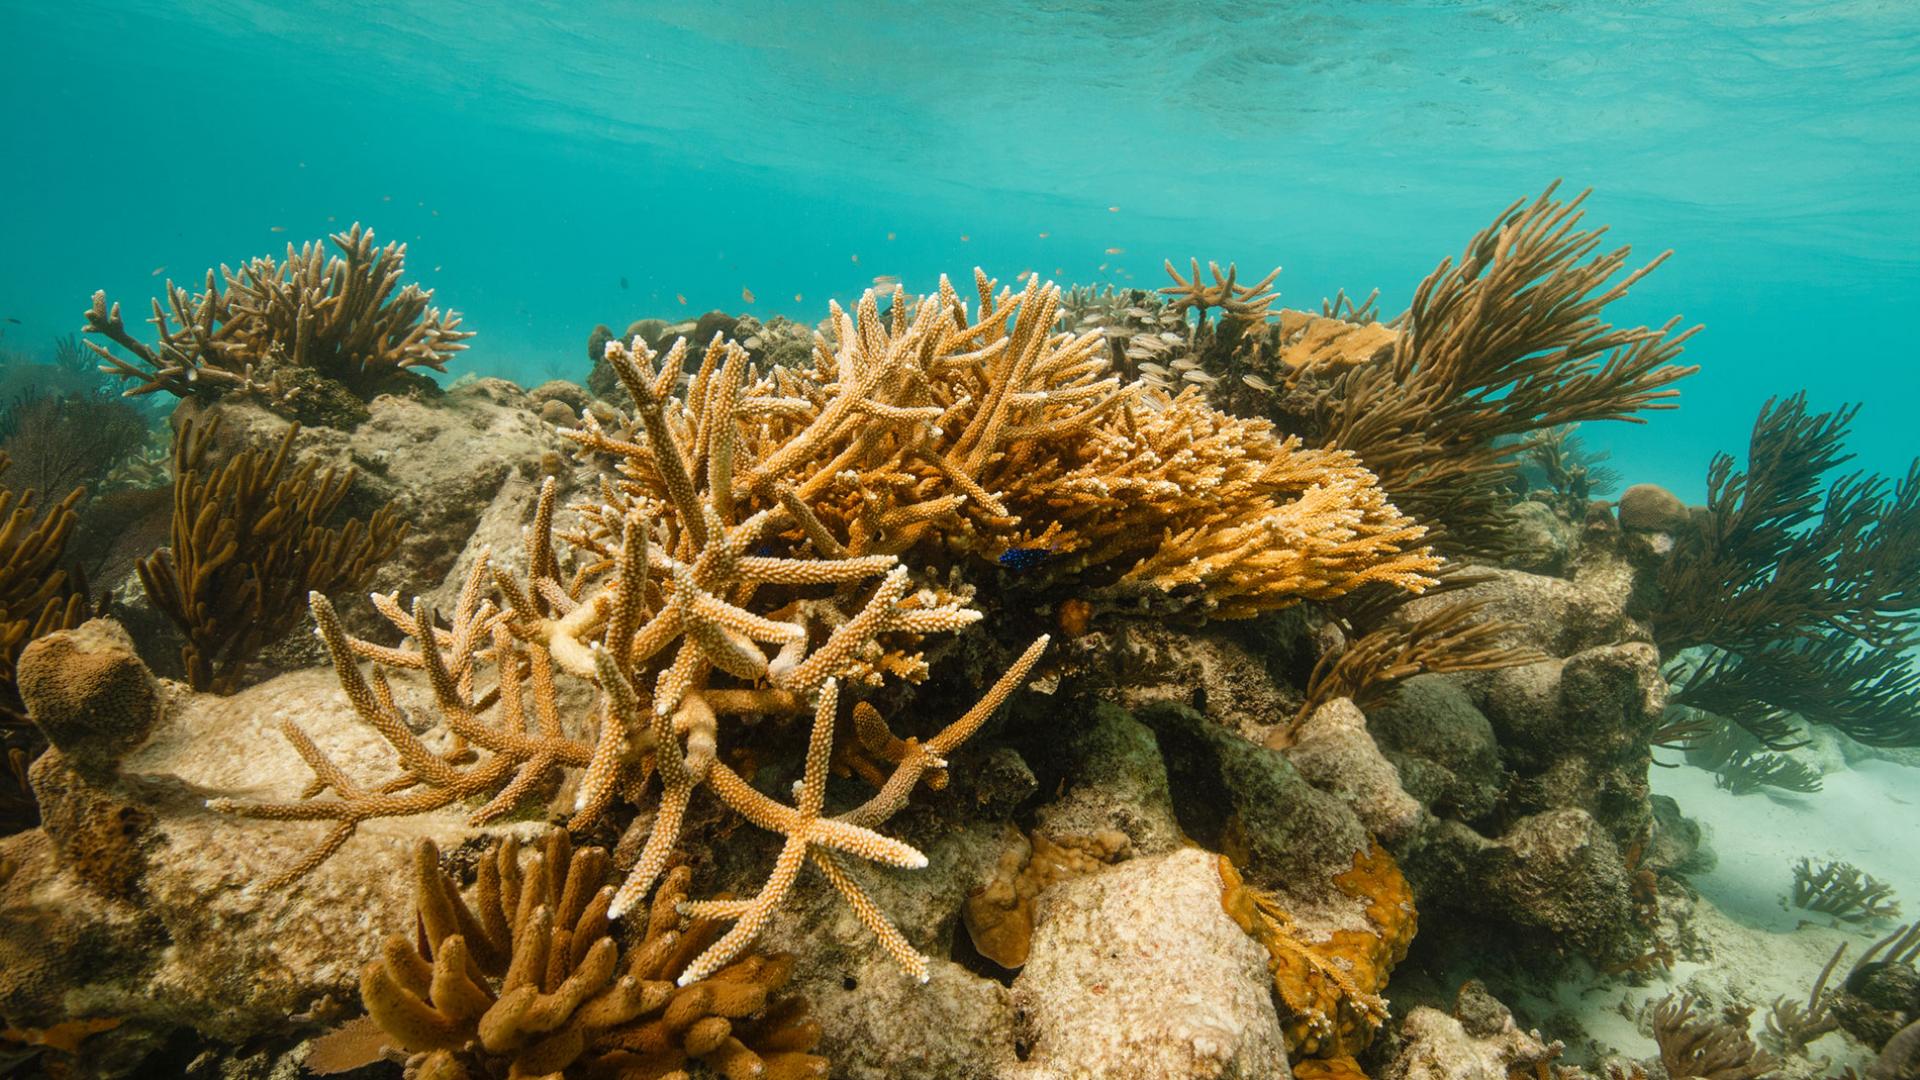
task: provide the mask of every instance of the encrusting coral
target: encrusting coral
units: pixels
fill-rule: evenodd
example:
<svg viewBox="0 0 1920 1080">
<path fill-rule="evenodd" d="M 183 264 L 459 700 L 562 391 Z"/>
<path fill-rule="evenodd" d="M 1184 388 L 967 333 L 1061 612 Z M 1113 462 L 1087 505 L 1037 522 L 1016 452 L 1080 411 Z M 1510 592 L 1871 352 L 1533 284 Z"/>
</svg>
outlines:
<svg viewBox="0 0 1920 1080">
<path fill-rule="evenodd" d="M 992 881 L 969 895 L 962 909 L 962 921 L 977 952 L 1007 970 L 1018 969 L 1026 962 L 1032 939 L 1035 902 L 1040 892 L 1057 882 L 1090 873 L 1113 861 L 1131 845 L 1128 837 L 1119 831 L 1107 830 L 1097 834 L 1060 836 L 1057 842 L 1036 830 L 1026 844 L 1009 849 L 1003 856 Z"/>
<path fill-rule="evenodd" d="M 204 292 L 194 294 L 169 280 L 166 305 L 154 299 L 151 320 L 159 339 L 150 346 L 127 331 L 117 302 L 109 305 L 104 291 L 94 293 L 84 332 L 104 337 L 133 357 L 130 361 L 95 341 L 85 342 L 105 363 L 102 371 L 132 382 L 129 395 L 164 391 L 181 397 L 250 390 L 282 404 L 305 392 L 300 373 L 312 372 L 343 385 L 363 400 L 390 384 L 394 375 L 417 367 L 439 371 L 472 334 L 459 328 L 459 315 L 431 306 L 432 292 L 413 284 L 401 285 L 407 246 L 395 242 L 376 248 L 373 231 L 358 224 L 330 238 L 340 254 L 330 255 L 319 240 L 288 248 L 284 262 L 263 255 L 236 269 L 208 270 Z"/>
<path fill-rule="evenodd" d="M 620 798 L 651 809 L 637 862 L 611 905 L 615 916 L 639 906 L 665 867 L 697 787 L 787 843 L 756 897 L 698 904 L 693 911 L 736 924 L 680 976 L 694 982 L 739 956 L 808 863 L 817 868 L 905 969 L 924 980 L 928 968 L 839 862 L 844 853 L 909 868 L 926 862 L 920 852 L 876 832 L 1026 678 L 1048 643 L 1035 640 L 967 713 L 927 739 L 878 739 L 893 767 L 868 801 L 830 818 L 823 809 L 840 686 L 924 677 L 923 639 L 977 622 L 965 589 L 916 585 L 903 554 L 1047 544 L 1107 573 L 1103 588 L 1177 599 L 1214 614 L 1247 614 L 1378 582 L 1418 590 L 1435 560 L 1347 454 L 1303 450 L 1257 423 L 1214 415 L 1197 397 L 1138 394 L 1103 376 L 1090 339 L 1050 333 L 1059 294 L 1031 282 L 1019 298 L 980 275 L 977 320 L 948 285 L 913 306 L 896 290 L 887 322 L 870 292 L 853 317 L 835 308 L 835 338 L 816 343 L 816 372 L 750 373 L 744 348 L 716 337 L 684 391 L 676 392 L 688 348 L 677 341 L 657 368 L 645 342 L 609 345 L 607 356 L 639 414 L 633 438 L 610 432 L 589 412 L 571 437 L 619 467 L 576 506 L 570 571 L 555 545 L 556 486 L 546 483 L 528 539 L 526 581 L 477 560 L 444 629 L 424 602 L 375 597 L 382 614 L 414 644 L 398 649 L 348 637 L 323 595 L 310 598 L 317 625 L 355 712 L 394 747 L 400 774 L 366 784 L 348 776 L 290 721 L 282 728 L 317 776 L 301 801 L 261 805 L 215 800 L 217 809 L 259 817 L 333 822 L 323 841 L 279 878 L 284 885 L 318 865 L 365 821 L 479 800 L 476 822 L 498 820 L 562 770 L 583 769 L 570 828 L 588 829 Z M 814 722 L 795 806 L 762 795 L 720 757 L 721 719 L 810 712 Z M 382 668 L 424 672 L 455 748 L 485 751 L 471 758 L 434 753 L 399 711 Z M 594 684 L 598 732 L 590 742 L 565 736 L 557 711 L 556 676 Z"/>
<path fill-rule="evenodd" d="M 273 452 L 257 447 L 243 448 L 222 465 L 210 468 L 207 457 L 219 427 L 218 418 L 202 427 L 183 420 L 174 440 L 171 543 L 135 564 L 147 596 L 187 637 L 180 654 L 188 681 L 197 689 L 232 693 L 261 648 L 285 635 L 298 623 L 302 595 L 361 587 L 408 533 L 396 507 L 384 507 L 367 520 L 351 519 L 339 527 L 329 526 L 353 482 L 353 472 L 320 474 L 314 460 L 288 473 L 289 457 L 300 426 L 290 426 Z"/>
<path fill-rule="evenodd" d="M 827 1075 L 827 1060 L 809 1053 L 820 1036 L 801 998 L 775 996 L 793 968 L 791 956 L 747 954 L 692 981 L 678 978 L 720 931 L 719 924 L 680 916 L 690 874 L 683 865 L 671 873 L 624 951 L 612 933 L 610 860 L 603 848 L 572 848 L 564 831 L 555 830 L 523 866 L 518 843 L 511 838 L 480 857 L 474 902 L 471 906 L 443 870 L 431 841 L 421 841 L 414 860 L 418 938 L 392 934 L 361 976 L 362 1001 L 388 1039 L 414 1055 L 406 1066 L 409 1080 L 464 1080 L 469 1077 L 685 1077 L 696 1063 L 729 1078 L 790 1080 Z"/>
<path fill-rule="evenodd" d="M 1376 844 L 1356 855 L 1353 866 L 1332 879 L 1339 891 L 1364 904 L 1368 929 L 1339 929 L 1316 941 L 1300 933 L 1278 897 L 1246 884 L 1230 858 L 1217 858 L 1223 886 L 1222 905 L 1232 919 L 1267 950 L 1276 995 L 1286 1007 L 1282 1019 L 1291 1054 L 1324 1061 L 1312 1074 L 1323 1076 L 1362 1076 L 1351 1057 L 1364 1048 L 1388 1019 L 1387 1003 L 1380 995 L 1394 966 L 1404 957 L 1418 926 L 1411 888 L 1390 855 Z"/>
</svg>

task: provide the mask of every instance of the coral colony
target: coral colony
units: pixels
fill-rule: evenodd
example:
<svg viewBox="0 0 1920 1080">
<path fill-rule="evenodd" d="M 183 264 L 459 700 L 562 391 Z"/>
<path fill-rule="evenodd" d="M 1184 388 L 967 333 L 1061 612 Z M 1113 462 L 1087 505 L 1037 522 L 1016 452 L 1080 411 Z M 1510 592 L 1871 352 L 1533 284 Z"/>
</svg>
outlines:
<svg viewBox="0 0 1920 1080">
<path fill-rule="evenodd" d="M 434 379 L 473 336 L 406 276 L 406 249 L 362 227 L 206 276 L 202 292 L 168 283 L 143 340 L 101 292 L 85 313 L 85 345 L 106 379 L 175 411 L 159 426 L 103 395 L 21 399 L 0 427 L 0 713 L 8 762 L 0 783 L 0 1058 L 58 1075 L 160 1075 L 212 1067 L 418 1077 L 1473 1076 L 1766 1077 L 1844 1036 L 1892 1077 L 1920 1058 L 1915 939 L 1889 886 L 1853 864 L 1802 859 L 1790 872 L 1794 909 L 1885 935 L 1841 978 L 1839 946 L 1807 996 L 1775 999 L 1756 1044 L 1746 1004 L 1673 993 L 1646 1011 L 1644 1059 L 1581 1062 L 1506 1011 L 1502 975 L 1584 965 L 1591 977 L 1644 984 L 1709 947 L 1689 927 L 1699 830 L 1648 793 L 1657 749 L 1714 771 L 1728 792 L 1821 791 L 1822 769 L 1799 752 L 1814 737 L 1919 746 L 1920 477 L 1839 476 L 1851 411 L 1813 413 L 1802 396 L 1767 403 L 1744 456 L 1712 461 L 1705 507 L 1613 478 L 1573 431 L 1674 406 L 1689 329 L 1611 325 L 1605 311 L 1645 274 L 1552 188 L 1507 207 L 1392 318 L 1343 294 L 1314 312 L 1276 308 L 1275 280 L 1193 260 L 1159 291 L 942 278 L 929 295 L 875 287 L 815 325 L 722 314 L 594 332 L 583 384 Z M 1401 1001 L 1392 976 L 1414 950 L 1426 970 Z"/>
</svg>

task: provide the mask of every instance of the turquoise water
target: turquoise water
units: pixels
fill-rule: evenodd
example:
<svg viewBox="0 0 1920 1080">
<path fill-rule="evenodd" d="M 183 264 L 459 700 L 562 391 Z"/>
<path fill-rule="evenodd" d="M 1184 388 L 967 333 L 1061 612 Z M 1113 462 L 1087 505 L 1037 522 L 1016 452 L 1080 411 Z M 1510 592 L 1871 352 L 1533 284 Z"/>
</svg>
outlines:
<svg viewBox="0 0 1920 1080">
<path fill-rule="evenodd" d="M 458 367 L 527 382 L 585 375 L 584 342 L 593 324 L 714 307 L 815 318 L 883 273 L 918 289 L 979 264 L 1005 279 L 1027 268 L 1063 280 L 1159 285 L 1163 257 L 1284 266 L 1283 303 L 1310 307 L 1335 290 L 1383 289 L 1386 310 L 1402 307 L 1420 277 L 1508 203 L 1558 177 L 1596 190 L 1591 213 L 1639 253 L 1678 252 L 1617 314 L 1641 322 L 1680 313 L 1709 327 L 1687 353 L 1704 370 L 1685 384 L 1684 408 L 1645 427 L 1589 430 L 1631 480 L 1659 480 L 1696 499 L 1710 452 L 1738 445 L 1764 397 L 1807 387 L 1818 407 L 1865 399 L 1853 444 L 1866 467 L 1902 474 L 1916 447 L 1908 414 L 1920 388 L 1912 315 L 1920 309 L 1920 5 L 1905 0 L 1808 5 L 1761 3 L 875 4 L 19 3 L 0 11 L 0 84 L 7 107 L 0 186 L 0 313 L 7 348 L 35 348 L 73 329 L 96 287 L 140 310 L 160 285 L 360 221 L 411 244 L 411 267 L 480 334 Z"/>
</svg>

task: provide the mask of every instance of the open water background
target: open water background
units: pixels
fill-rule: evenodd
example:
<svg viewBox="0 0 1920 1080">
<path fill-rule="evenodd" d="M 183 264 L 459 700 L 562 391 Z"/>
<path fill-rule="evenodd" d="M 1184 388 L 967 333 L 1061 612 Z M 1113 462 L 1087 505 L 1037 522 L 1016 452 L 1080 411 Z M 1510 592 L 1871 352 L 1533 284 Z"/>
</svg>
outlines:
<svg viewBox="0 0 1920 1080">
<path fill-rule="evenodd" d="M 919 290 L 980 264 L 1004 280 L 1027 268 L 1063 281 L 1161 285 L 1163 257 L 1282 267 L 1283 303 L 1310 308 L 1340 287 L 1402 307 L 1420 278 L 1509 202 L 1558 177 L 1595 190 L 1591 215 L 1646 257 L 1671 246 L 1678 254 L 1616 310 L 1622 320 L 1703 322 L 1681 408 L 1643 427 L 1588 428 L 1630 480 L 1656 480 L 1698 500 L 1709 454 L 1743 444 L 1755 410 L 1768 395 L 1808 388 L 1818 408 L 1865 400 L 1853 443 L 1866 467 L 1901 474 L 1916 451 L 1914 403 L 1920 396 L 1920 5 L 1907 0 L 1788 4 L 1744 0 L 1296 3 L 683 3 L 42 2 L 0 1 L 0 314 L 6 348 L 33 352 L 73 329 L 96 287 L 141 313 L 166 277 L 183 279 L 360 221 L 410 244 L 410 268 L 480 334 L 456 367 L 528 382 L 584 375 L 592 325 L 722 308 L 813 319 L 886 273 Z"/>
</svg>

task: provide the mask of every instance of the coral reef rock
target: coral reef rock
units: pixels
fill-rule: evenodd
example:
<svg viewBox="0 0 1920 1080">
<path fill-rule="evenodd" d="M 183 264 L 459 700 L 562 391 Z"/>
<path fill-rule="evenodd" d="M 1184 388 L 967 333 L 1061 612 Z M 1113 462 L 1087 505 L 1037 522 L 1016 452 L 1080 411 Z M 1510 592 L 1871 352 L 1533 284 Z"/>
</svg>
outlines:
<svg viewBox="0 0 1920 1080">
<path fill-rule="evenodd" d="M 112 1016 L 124 1021 L 105 1041 L 181 1026 L 233 1042 L 287 1031 L 288 1017 L 353 997 L 360 961 L 393 926 L 382 923 L 390 913 L 408 911 L 410 881 L 396 870 L 422 835 L 453 845 L 470 832 L 462 810 L 370 823 L 359 840 L 289 893 L 260 885 L 325 828 L 315 823 L 236 819 L 205 808 L 210 796 L 262 797 L 307 784 L 312 774 L 277 728 L 292 717 L 342 761 L 369 766 L 384 762 L 378 736 L 355 717 L 328 670 L 286 674 L 228 697 L 191 693 L 178 684 L 159 682 L 142 670 L 116 626 L 99 621 L 43 641 L 22 663 L 23 680 L 50 721 L 69 709 L 93 716 L 110 731 L 152 730 L 116 762 L 105 752 L 72 759 L 57 746 L 35 762 L 31 777 L 44 813 L 44 826 L 0 841 L 0 1013 L 13 1023 L 44 1026 L 81 1017 Z M 418 708 L 431 699 L 423 686 L 397 682 L 399 700 Z M 74 671 L 105 674 L 76 682 Z"/>
<path fill-rule="evenodd" d="M 1106 871 L 1061 884 L 1041 895 L 1032 951 L 1012 990 L 1028 1062 L 1015 1076 L 1037 1080 L 1069 1077 L 1264 1078 L 1288 1075 L 1284 1045 L 1269 986 L 1266 955 L 1226 914 L 1221 903 L 1222 884 L 1215 856 L 1192 850 L 1133 860 Z"/>
</svg>

